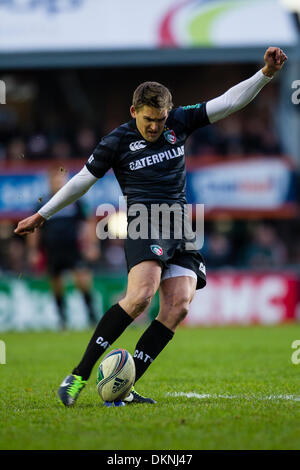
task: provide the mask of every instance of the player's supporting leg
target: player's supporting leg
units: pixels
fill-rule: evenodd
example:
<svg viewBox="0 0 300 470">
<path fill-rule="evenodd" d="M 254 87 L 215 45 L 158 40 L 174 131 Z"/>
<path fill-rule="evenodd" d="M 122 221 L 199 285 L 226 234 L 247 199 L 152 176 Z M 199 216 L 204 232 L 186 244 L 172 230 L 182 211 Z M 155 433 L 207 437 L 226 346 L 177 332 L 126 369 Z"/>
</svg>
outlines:
<svg viewBox="0 0 300 470">
<path fill-rule="evenodd" d="M 162 281 L 159 291 L 160 299 L 160 310 L 156 319 L 151 323 L 138 342 L 135 349 L 134 358 L 136 369 L 136 382 L 145 372 L 153 361 L 165 347 L 172 338 L 177 327 L 187 314 L 190 303 L 193 299 L 196 287 L 196 281 L 193 277 L 183 276 L 170 278 Z M 130 401 L 131 397 L 129 396 L 125 401 Z"/>
<path fill-rule="evenodd" d="M 63 329 L 66 328 L 67 321 L 65 309 L 64 294 L 64 288 L 62 276 L 59 274 L 55 275 L 51 275 L 50 278 L 50 282 L 52 290 L 55 300 L 60 320 L 60 324 Z"/>
<path fill-rule="evenodd" d="M 92 277 L 91 272 L 87 269 L 76 269 L 73 273 L 74 281 L 76 288 L 81 292 L 85 302 L 88 314 L 90 324 L 94 326 L 97 324 L 97 319 L 95 311 L 93 306 L 91 293 L 92 287 Z"/>
<path fill-rule="evenodd" d="M 128 285 L 125 297 L 117 304 L 111 307 L 103 316 L 99 322 L 83 356 L 82 360 L 69 376 L 65 378 L 58 392 L 61 399 L 65 405 L 72 405 L 76 400 L 90 375 L 94 365 L 107 348 L 119 337 L 131 322 L 147 308 L 159 286 L 161 275 L 161 266 L 155 261 L 145 261 L 133 267 L 130 271 L 128 277 Z"/>
</svg>

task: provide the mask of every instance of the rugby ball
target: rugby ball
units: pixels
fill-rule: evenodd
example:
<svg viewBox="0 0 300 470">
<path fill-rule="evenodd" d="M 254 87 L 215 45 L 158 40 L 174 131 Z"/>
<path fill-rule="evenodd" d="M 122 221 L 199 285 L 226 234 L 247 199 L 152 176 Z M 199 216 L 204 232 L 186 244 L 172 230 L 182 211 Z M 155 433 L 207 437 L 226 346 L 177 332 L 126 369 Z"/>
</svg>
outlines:
<svg viewBox="0 0 300 470">
<path fill-rule="evenodd" d="M 98 368 L 97 379 L 97 389 L 100 396 L 104 402 L 110 402 L 122 400 L 124 398 L 128 395 L 135 381 L 135 363 L 130 353 L 124 349 L 114 349 L 104 357 Z"/>
</svg>

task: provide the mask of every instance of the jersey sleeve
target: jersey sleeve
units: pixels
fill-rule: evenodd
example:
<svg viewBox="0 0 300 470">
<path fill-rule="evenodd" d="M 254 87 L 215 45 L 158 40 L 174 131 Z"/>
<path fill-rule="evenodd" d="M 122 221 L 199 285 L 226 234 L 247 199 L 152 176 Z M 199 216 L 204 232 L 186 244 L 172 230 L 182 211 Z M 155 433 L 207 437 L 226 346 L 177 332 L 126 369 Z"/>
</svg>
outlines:
<svg viewBox="0 0 300 470">
<path fill-rule="evenodd" d="M 120 138 L 120 134 L 115 130 L 106 136 L 102 138 L 93 152 L 89 158 L 86 164 L 87 169 L 96 177 L 99 178 L 103 177 L 108 170 L 113 167 L 114 162 L 119 146 Z"/>
<path fill-rule="evenodd" d="M 176 121 L 181 123 L 181 124 L 188 134 L 190 134 L 197 129 L 205 126 L 210 124 L 207 114 L 206 109 L 206 102 L 195 104 L 194 105 L 182 106 L 176 109 L 175 109 L 173 117 Z"/>
</svg>

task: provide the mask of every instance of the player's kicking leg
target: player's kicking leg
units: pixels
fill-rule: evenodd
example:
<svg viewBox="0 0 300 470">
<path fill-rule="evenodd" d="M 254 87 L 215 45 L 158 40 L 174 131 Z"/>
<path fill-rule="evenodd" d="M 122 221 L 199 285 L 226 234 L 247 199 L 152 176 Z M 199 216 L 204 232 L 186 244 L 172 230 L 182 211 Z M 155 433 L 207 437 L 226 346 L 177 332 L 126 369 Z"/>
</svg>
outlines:
<svg viewBox="0 0 300 470">
<path fill-rule="evenodd" d="M 134 357 L 136 368 L 136 382 L 144 374 L 153 361 L 165 347 L 172 338 L 177 327 L 184 318 L 188 312 L 189 305 L 193 298 L 196 287 L 196 280 L 191 272 L 191 276 L 179 276 L 163 280 L 159 290 L 160 306 L 160 310 L 157 318 L 153 321 L 137 343 Z M 128 403 L 156 403 L 152 399 L 136 396 L 134 390 L 124 401 Z M 180 267 L 176 274 L 181 273 Z"/>
<path fill-rule="evenodd" d="M 150 303 L 152 298 L 159 287 L 161 275 L 161 266 L 155 261 L 145 261 L 133 267 L 130 271 L 128 277 L 128 285 L 125 297 L 117 304 L 111 307 L 103 316 L 97 326 L 80 363 L 63 381 L 58 391 L 58 396 L 65 406 L 70 406 L 74 404 L 85 385 L 90 375 L 95 364 L 108 347 L 118 338 L 134 319 L 144 311 Z M 136 402 L 142 398 L 134 389 L 132 392 L 133 397 L 132 402 Z"/>
</svg>

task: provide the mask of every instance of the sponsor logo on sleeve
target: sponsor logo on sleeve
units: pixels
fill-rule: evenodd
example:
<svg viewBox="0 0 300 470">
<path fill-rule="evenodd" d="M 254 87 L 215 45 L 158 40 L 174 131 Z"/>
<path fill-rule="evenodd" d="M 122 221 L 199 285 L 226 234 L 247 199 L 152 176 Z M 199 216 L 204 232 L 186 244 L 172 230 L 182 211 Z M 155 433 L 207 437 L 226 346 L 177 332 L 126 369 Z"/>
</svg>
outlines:
<svg viewBox="0 0 300 470">
<path fill-rule="evenodd" d="M 200 104 L 196 104 L 194 105 L 188 105 L 181 107 L 185 110 L 194 109 L 200 108 Z"/>
</svg>

